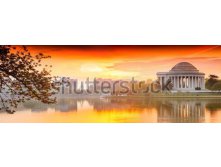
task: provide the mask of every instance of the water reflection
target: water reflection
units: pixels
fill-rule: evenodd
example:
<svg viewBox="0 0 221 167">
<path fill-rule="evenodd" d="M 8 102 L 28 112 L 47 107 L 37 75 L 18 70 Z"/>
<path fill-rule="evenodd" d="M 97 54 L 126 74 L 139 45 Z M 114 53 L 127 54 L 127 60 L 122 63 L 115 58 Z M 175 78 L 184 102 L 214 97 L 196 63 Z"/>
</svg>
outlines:
<svg viewBox="0 0 221 167">
<path fill-rule="evenodd" d="M 158 122 L 200 122 L 204 122 L 205 120 L 205 102 L 189 100 L 167 100 L 163 99 L 163 101 L 162 99 L 157 107 L 158 115 Z"/>
<path fill-rule="evenodd" d="M 130 98 L 123 97 L 119 98 L 77 98 L 67 98 L 59 99 L 57 104 L 48 105 L 35 102 L 29 102 L 24 104 L 19 107 L 18 111 L 13 115 L 7 116 L 0 118 L 0 121 L 9 121 L 13 119 L 14 122 L 18 121 L 17 117 L 19 117 L 19 121 L 24 121 L 23 117 L 27 117 L 30 118 L 29 121 L 40 122 L 221 122 L 221 101 L 218 99 L 193 99 L 189 98 L 185 99 L 163 98 Z M 62 115 L 58 113 L 63 113 Z"/>
<path fill-rule="evenodd" d="M 32 111 L 33 112 L 42 112 L 46 111 L 50 108 L 53 108 L 55 111 L 64 112 L 77 111 L 77 102 L 78 100 L 71 99 L 65 98 L 67 99 L 63 98 L 65 99 L 59 99 L 56 104 L 52 104 L 50 105 L 37 102 L 30 101 L 25 103 L 18 108 L 19 111 L 26 110 L 28 109 Z"/>
</svg>

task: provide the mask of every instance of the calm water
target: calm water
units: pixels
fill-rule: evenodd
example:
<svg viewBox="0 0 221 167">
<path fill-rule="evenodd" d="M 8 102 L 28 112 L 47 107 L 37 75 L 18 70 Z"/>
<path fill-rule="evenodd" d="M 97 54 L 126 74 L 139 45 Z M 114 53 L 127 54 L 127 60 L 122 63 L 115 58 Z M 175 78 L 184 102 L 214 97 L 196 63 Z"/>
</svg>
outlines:
<svg viewBox="0 0 221 167">
<path fill-rule="evenodd" d="M 59 99 L 57 104 L 49 105 L 38 103 L 30 102 L 26 103 L 19 107 L 18 111 L 14 114 L 0 113 L 0 122 L 221 122 L 221 99 L 194 99 L 190 98 L 186 99 L 178 99 L 162 98 L 163 99 L 155 98 L 157 99 L 149 98 L 121 98 L 114 98 L 110 99 L 102 98 L 77 99 L 69 98 L 63 99 Z"/>
</svg>

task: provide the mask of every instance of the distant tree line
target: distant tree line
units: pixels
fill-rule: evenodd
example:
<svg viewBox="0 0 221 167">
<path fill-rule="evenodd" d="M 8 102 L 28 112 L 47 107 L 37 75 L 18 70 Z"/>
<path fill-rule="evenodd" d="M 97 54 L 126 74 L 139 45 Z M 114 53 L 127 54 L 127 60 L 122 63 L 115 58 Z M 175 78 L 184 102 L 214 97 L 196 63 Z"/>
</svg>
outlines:
<svg viewBox="0 0 221 167">
<path fill-rule="evenodd" d="M 205 85 L 206 89 L 212 90 L 221 91 L 221 81 L 217 75 L 209 75 L 209 78 L 206 79 L 206 84 Z"/>
</svg>

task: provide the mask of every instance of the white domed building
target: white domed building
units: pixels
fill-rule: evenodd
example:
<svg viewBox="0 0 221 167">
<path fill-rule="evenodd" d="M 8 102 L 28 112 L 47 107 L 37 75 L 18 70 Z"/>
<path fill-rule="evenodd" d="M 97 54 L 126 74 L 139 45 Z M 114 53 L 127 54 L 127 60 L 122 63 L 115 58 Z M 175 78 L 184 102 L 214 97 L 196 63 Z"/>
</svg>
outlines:
<svg viewBox="0 0 221 167">
<path fill-rule="evenodd" d="M 159 81 L 161 85 L 166 84 L 166 82 L 170 79 L 173 85 L 173 86 L 172 90 L 175 91 L 190 92 L 199 91 L 205 90 L 205 73 L 199 72 L 199 71 L 196 67 L 191 64 L 187 62 L 181 62 L 177 64 L 168 72 L 158 72 L 157 75 Z"/>
</svg>

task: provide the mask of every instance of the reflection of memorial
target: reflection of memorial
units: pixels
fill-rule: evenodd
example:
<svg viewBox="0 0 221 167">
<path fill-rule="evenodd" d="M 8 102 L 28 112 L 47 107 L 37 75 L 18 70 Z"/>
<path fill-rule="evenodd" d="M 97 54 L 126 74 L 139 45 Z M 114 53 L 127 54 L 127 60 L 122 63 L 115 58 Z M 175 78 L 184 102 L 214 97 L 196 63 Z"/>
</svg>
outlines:
<svg viewBox="0 0 221 167">
<path fill-rule="evenodd" d="M 161 103 L 158 107 L 158 122 L 200 122 L 204 122 L 205 118 L 205 104 L 204 102 L 196 101 L 174 100 L 170 99 L 172 100 L 163 101 L 163 99 Z"/>
</svg>

